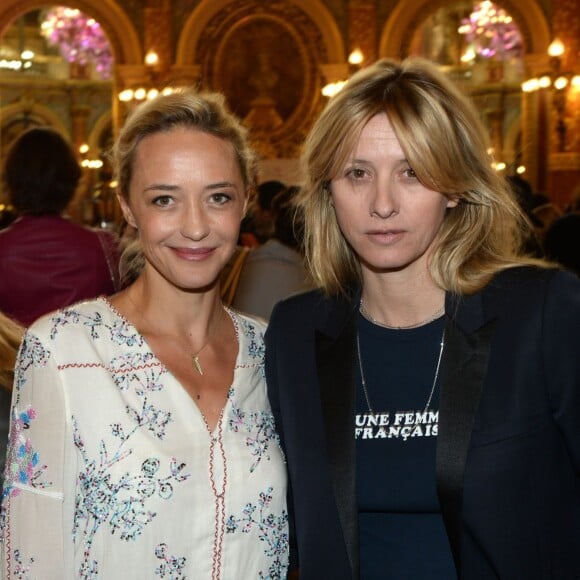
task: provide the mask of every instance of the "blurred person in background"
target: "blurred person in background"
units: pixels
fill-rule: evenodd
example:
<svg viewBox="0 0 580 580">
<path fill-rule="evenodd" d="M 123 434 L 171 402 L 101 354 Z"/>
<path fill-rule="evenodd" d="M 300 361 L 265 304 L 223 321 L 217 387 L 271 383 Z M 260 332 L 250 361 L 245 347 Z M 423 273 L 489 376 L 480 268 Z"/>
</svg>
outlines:
<svg viewBox="0 0 580 580">
<path fill-rule="evenodd" d="M 244 219 L 242 223 L 240 238 L 241 245 L 251 247 L 255 247 L 264 243 L 274 235 L 274 214 L 272 208 L 272 203 L 275 197 L 286 189 L 286 185 L 278 180 L 269 180 L 261 183 L 257 186 L 256 194 L 250 202 L 247 215 Z"/>
<path fill-rule="evenodd" d="M 312 282 L 306 270 L 302 253 L 303 219 L 301 212 L 297 212 L 293 203 L 299 187 L 290 187 L 275 195 L 271 205 L 272 219 L 274 223 L 274 232 L 272 237 L 249 253 L 243 266 L 232 306 L 241 311 L 256 315 L 268 320 L 275 304 L 282 299 L 312 287 Z"/>
<path fill-rule="evenodd" d="M 81 300 L 101 295 L 110 295 L 119 289 L 118 272 L 119 254 L 115 237 L 109 232 L 90 229 L 74 223 L 65 217 L 65 210 L 73 198 L 81 176 L 81 168 L 74 151 L 62 135 L 53 129 L 40 127 L 30 129 L 21 134 L 11 146 L 4 161 L 3 176 L 10 202 L 20 217 L 0 231 L 0 310 L 27 327 L 41 315 Z"/>
<path fill-rule="evenodd" d="M 573 212 L 563 215 L 552 221 L 544 233 L 543 246 L 545 253 L 547 259 L 555 261 L 563 267 L 575 273 L 580 276 L 580 213 Z"/>
</svg>

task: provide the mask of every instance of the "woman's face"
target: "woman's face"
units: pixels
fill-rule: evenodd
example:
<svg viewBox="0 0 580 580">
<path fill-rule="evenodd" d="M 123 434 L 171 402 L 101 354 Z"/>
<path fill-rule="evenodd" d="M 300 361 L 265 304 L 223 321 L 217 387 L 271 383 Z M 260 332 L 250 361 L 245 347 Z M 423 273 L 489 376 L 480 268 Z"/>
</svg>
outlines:
<svg viewBox="0 0 580 580">
<path fill-rule="evenodd" d="M 232 145 L 228 142 L 194 129 L 178 127 L 166 132 L 155 133 L 144 138 L 137 147 L 128 199 L 120 199 L 123 212 L 129 224 L 137 228 L 146 263 L 146 275 L 155 272 L 177 287 L 190 290 L 203 289 L 214 285 L 223 267 L 234 251 L 238 238 L 240 223 L 246 207 L 246 193 L 240 168 Z"/>
<path fill-rule="evenodd" d="M 338 177 L 331 181 L 331 198 L 339 226 L 343 234 L 360 259 L 363 271 L 382 272 L 407 270 L 411 272 L 426 269 L 428 258 L 447 209 L 457 205 L 457 200 L 451 199 L 422 185 L 418 180 L 408 162 L 386 114 L 377 114 L 366 124 L 352 153 Z"/>
</svg>

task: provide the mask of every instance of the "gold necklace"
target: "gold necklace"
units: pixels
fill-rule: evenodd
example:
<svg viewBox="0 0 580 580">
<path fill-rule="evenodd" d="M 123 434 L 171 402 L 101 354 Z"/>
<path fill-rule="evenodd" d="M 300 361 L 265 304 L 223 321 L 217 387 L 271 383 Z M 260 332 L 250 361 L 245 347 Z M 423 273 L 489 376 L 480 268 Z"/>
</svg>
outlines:
<svg viewBox="0 0 580 580">
<path fill-rule="evenodd" d="M 373 318 L 366 310 L 364 305 L 362 297 L 359 304 L 359 310 L 362 315 L 369 321 L 376 325 L 389 329 L 396 330 L 411 329 L 420 327 L 429 323 L 440 317 L 444 313 L 445 309 L 445 304 L 434 313 L 427 318 L 417 323 L 411 325 L 399 326 L 392 326 L 385 323 L 380 322 Z"/>
<path fill-rule="evenodd" d="M 208 334 L 207 338 L 199 350 L 195 353 L 191 355 L 192 361 L 192 365 L 199 375 L 204 375 L 203 368 L 199 359 L 199 356 L 209 343 L 213 335 L 212 331 L 213 327 Z M 140 317 L 146 324 L 150 328 L 155 328 L 147 319 L 142 311 L 132 298 L 128 290 L 126 294 L 129 300 L 133 306 L 137 311 Z M 200 397 L 198 394 L 197 396 L 198 400 Z"/>
</svg>

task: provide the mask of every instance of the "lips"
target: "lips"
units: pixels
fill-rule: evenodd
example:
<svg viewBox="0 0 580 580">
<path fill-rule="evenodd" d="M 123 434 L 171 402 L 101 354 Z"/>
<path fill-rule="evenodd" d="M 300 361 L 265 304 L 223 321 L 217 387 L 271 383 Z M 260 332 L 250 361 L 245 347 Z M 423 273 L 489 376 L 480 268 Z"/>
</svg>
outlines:
<svg viewBox="0 0 580 580">
<path fill-rule="evenodd" d="M 216 248 L 210 247 L 195 248 L 177 247 L 170 248 L 176 256 L 182 259 L 189 261 L 196 262 L 200 262 L 206 260 L 212 256 Z"/>
<path fill-rule="evenodd" d="M 383 245 L 391 245 L 396 243 L 402 239 L 405 233 L 405 230 L 397 230 L 392 229 L 388 230 L 375 230 L 367 232 L 367 236 L 375 243 Z"/>
</svg>

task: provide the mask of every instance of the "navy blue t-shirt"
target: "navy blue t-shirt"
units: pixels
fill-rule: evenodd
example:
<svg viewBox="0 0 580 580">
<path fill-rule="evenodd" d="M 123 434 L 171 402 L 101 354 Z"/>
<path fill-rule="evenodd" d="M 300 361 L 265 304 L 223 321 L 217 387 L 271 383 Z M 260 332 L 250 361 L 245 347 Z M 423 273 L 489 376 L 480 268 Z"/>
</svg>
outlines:
<svg viewBox="0 0 580 580">
<path fill-rule="evenodd" d="M 361 580 L 453 580 L 457 578 L 436 492 L 435 475 L 435 448 L 437 431 L 439 388 L 437 383 L 429 408 L 425 410 L 435 376 L 444 326 L 444 317 L 415 329 L 393 330 L 377 326 L 359 315 L 358 326 L 362 363 L 369 399 L 374 415 L 370 413 L 362 387 L 358 365 L 357 414 L 355 421 L 357 464 L 357 493 L 359 517 Z"/>
</svg>

